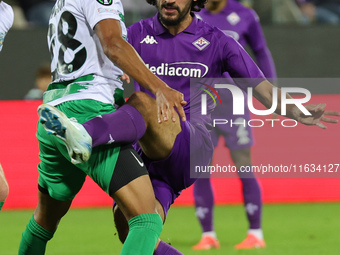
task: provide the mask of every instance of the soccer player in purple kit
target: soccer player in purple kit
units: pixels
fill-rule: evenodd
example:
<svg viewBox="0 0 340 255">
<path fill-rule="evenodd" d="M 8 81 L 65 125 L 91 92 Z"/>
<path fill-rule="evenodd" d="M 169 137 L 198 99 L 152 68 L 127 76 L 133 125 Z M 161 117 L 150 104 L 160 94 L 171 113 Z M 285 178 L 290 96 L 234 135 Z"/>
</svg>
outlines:
<svg viewBox="0 0 340 255">
<path fill-rule="evenodd" d="M 172 106 L 176 105 L 178 112 L 182 112 L 183 94 L 170 88 L 147 68 L 130 44 L 125 40 L 127 33 L 124 21 L 124 10 L 120 0 L 57 0 L 50 17 L 47 41 L 51 56 L 51 69 L 53 80 L 43 97 L 44 104 L 39 107 L 40 121 L 37 127 L 37 136 L 39 143 L 39 153 L 38 204 L 22 235 L 18 255 L 40 255 L 45 254 L 47 243 L 52 239 L 61 219 L 68 211 L 74 198 L 80 190 L 88 176 L 117 203 L 129 222 L 129 232 L 120 254 L 149 255 L 153 253 L 163 227 L 163 222 L 160 216 L 155 210 L 155 198 L 153 189 L 146 167 L 130 144 L 120 146 L 119 144 L 98 146 L 91 149 L 92 139 L 78 122 L 82 123 L 104 113 L 115 113 L 119 116 L 113 124 L 117 128 L 123 122 L 138 126 L 138 130 L 129 130 L 136 136 L 143 132 L 143 116 L 130 105 L 125 105 L 117 109 L 120 102 L 124 102 L 121 77 L 125 72 L 155 93 L 160 114 L 164 116 L 164 111 L 176 112 Z M 54 114 L 53 110 L 74 120 L 72 127 L 79 132 L 70 136 L 76 147 L 70 155 L 62 140 L 65 136 L 65 129 L 56 129 L 61 126 Z M 78 148 L 87 148 L 86 153 L 79 155 Z"/>
<path fill-rule="evenodd" d="M 163 81 L 184 94 L 184 100 L 188 103 L 183 106 L 187 119 L 182 121 L 175 115 L 175 121 L 157 121 L 158 112 L 152 93 L 135 83 L 136 92 L 127 100 L 127 105 L 131 105 L 139 111 L 145 120 L 145 134 L 139 141 L 137 148 L 148 170 L 155 194 L 156 200 L 156 209 L 164 221 L 171 205 L 184 189 L 191 185 L 196 179 L 190 177 L 190 160 L 192 156 L 196 160 L 194 165 L 208 165 L 211 160 L 213 150 L 213 146 L 207 126 L 210 112 L 214 108 L 209 108 L 208 115 L 195 114 L 200 112 L 201 107 L 200 98 L 201 90 L 197 89 L 195 94 L 190 93 L 190 78 L 221 78 L 226 71 L 233 77 L 254 78 L 239 80 L 237 84 L 242 89 L 249 87 L 254 88 L 254 96 L 267 107 L 272 106 L 272 97 L 273 85 L 267 81 L 252 59 L 236 41 L 219 30 L 196 18 L 193 12 L 204 7 L 205 0 L 148 0 L 149 4 L 156 5 L 158 12 L 154 17 L 143 20 L 131 26 L 128 30 L 128 40 L 134 47 L 151 71 L 159 76 Z M 85 129 L 92 138 L 92 146 L 108 143 L 119 143 L 128 141 L 128 135 L 124 135 L 124 141 L 120 140 L 123 134 L 130 129 L 140 128 L 126 123 L 124 128 L 116 129 L 115 124 L 115 115 L 110 113 L 92 119 L 82 124 Z M 338 122 L 323 115 L 327 114 L 339 116 L 337 112 L 324 111 L 325 105 L 321 104 L 304 106 L 311 112 L 311 116 L 304 115 L 299 108 L 294 105 L 289 106 L 287 116 L 307 125 L 317 125 L 324 127 L 319 121 Z M 127 222 L 119 207 L 114 206 L 114 217 L 120 240 L 124 242 L 128 229 Z M 175 255 L 181 253 L 161 240 L 157 245 L 154 254 Z M 59 115 L 56 111 L 55 118 L 60 118 L 61 124 L 60 129 L 66 128 L 65 143 L 69 143 L 67 138 L 72 136 L 74 130 L 69 128 L 72 121 Z M 282 110 L 278 107 L 278 113 Z"/>
<path fill-rule="evenodd" d="M 241 44 L 244 48 L 249 45 L 255 56 L 257 64 L 264 74 L 266 78 L 274 82 L 276 78 L 275 66 L 260 25 L 259 19 L 255 11 L 244 6 L 235 0 L 208 0 L 206 6 L 196 15 L 206 22 L 219 28 L 225 33 L 231 36 Z M 245 177 L 243 172 L 238 174 L 241 181 L 245 208 L 249 225 L 248 235 L 244 241 L 234 247 L 238 249 L 262 248 L 265 247 L 261 225 L 262 207 L 262 200 L 260 184 L 253 173 L 248 173 Z M 212 185 L 209 178 L 199 178 L 194 185 L 194 194 L 196 213 L 203 231 L 201 241 L 192 248 L 195 250 L 203 250 L 220 247 L 213 224 L 213 213 L 214 199 Z M 212 130 L 211 135 L 215 148 L 221 135 L 225 139 L 225 146 L 229 148 L 231 157 L 235 165 L 238 169 L 242 166 L 251 166 L 251 147 L 253 143 L 252 131 L 250 126 L 241 124 L 237 125 L 232 126 L 226 125 L 218 125 Z M 237 123 L 249 122 L 250 116 L 246 99 L 245 102 L 246 115 L 233 115 L 232 110 L 232 94 L 227 90 L 220 90 L 219 94 L 223 103 L 223 107 L 217 107 L 212 114 L 213 118 L 218 119 L 229 119 Z"/>
</svg>

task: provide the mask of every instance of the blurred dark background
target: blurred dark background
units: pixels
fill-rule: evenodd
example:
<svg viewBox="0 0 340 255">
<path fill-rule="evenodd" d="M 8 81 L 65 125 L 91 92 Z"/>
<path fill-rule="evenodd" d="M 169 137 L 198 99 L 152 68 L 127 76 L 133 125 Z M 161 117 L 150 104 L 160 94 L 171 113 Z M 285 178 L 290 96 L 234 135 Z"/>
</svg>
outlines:
<svg viewBox="0 0 340 255">
<path fill-rule="evenodd" d="M 273 56 L 279 78 L 310 78 L 308 83 L 301 85 L 295 83 L 295 86 L 308 88 L 314 93 L 340 93 L 340 85 L 336 80 L 326 85 L 320 84 L 317 78 L 340 78 L 340 26 L 336 24 L 321 24 L 315 21 L 309 21 L 293 0 L 258 0 L 254 1 L 245 0 L 244 4 L 252 6 L 259 15 L 268 44 Z M 11 100 L 22 99 L 25 95 L 34 85 L 36 71 L 42 64 L 51 61 L 47 47 L 47 26 L 29 21 L 18 0 L 7 0 L 6 2 L 13 6 L 15 13 L 15 21 L 13 27 L 6 36 L 3 49 L 0 53 L 0 100 Z M 145 17 L 153 15 L 155 9 L 140 0 L 124 0 L 126 22 L 127 26 Z M 132 84 L 125 86 L 126 90 L 125 95 L 128 96 L 132 90 Z M 287 80 L 289 87 L 293 85 Z M 280 87 L 288 84 L 279 84 Z M 49 3 L 54 1 L 44 1 Z"/>
</svg>

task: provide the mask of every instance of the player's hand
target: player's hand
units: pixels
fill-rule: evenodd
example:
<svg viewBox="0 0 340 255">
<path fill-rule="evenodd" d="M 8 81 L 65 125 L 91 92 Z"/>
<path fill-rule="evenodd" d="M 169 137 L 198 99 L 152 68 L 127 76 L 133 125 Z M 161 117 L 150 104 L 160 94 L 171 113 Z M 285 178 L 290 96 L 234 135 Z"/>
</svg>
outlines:
<svg viewBox="0 0 340 255">
<path fill-rule="evenodd" d="M 127 81 L 125 82 L 129 84 L 130 83 L 130 79 L 129 75 L 128 75 L 125 73 L 124 72 L 122 76 L 120 76 L 120 79 L 123 81 Z"/>
<path fill-rule="evenodd" d="M 167 86 L 165 86 L 161 88 L 154 94 L 156 95 L 157 111 L 158 122 L 162 124 L 162 121 L 167 121 L 170 117 L 175 123 L 176 119 L 176 113 L 177 115 L 175 108 L 176 108 L 180 117 L 181 121 L 186 121 L 186 116 L 183 107 L 183 106 L 188 102 L 184 101 L 184 94 Z"/>
<path fill-rule="evenodd" d="M 312 115 L 307 116 L 301 113 L 297 120 L 303 124 L 308 125 L 315 125 L 323 129 L 327 128 L 321 121 L 329 123 L 338 123 L 337 119 L 325 117 L 328 115 L 329 116 L 340 116 L 340 112 L 334 111 L 325 111 L 326 104 L 325 105 L 324 103 L 315 105 L 313 104 L 305 105 L 305 107 Z"/>
</svg>

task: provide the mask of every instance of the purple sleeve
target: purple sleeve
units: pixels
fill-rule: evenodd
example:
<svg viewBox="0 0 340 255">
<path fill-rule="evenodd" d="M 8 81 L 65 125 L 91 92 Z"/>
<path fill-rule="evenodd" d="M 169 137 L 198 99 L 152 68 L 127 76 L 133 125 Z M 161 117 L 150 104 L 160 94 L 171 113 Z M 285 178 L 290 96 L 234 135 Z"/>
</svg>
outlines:
<svg viewBox="0 0 340 255">
<path fill-rule="evenodd" d="M 135 42 L 139 42 L 137 37 L 140 35 L 140 24 L 138 23 L 136 23 L 127 28 L 127 33 L 128 41 L 137 51 L 138 52 L 137 48 L 139 44 Z"/>
<path fill-rule="evenodd" d="M 251 21 L 248 30 L 247 39 L 246 37 L 248 43 L 252 50 L 255 56 L 257 64 L 264 74 L 264 76 L 272 82 L 276 82 L 277 77 L 274 62 L 271 53 L 268 48 L 266 42 L 257 14 L 252 10 L 253 14 L 251 17 Z"/>
<path fill-rule="evenodd" d="M 232 77 L 239 87 L 246 91 L 248 87 L 256 87 L 260 83 L 266 79 L 262 72 L 252 59 L 240 44 L 229 36 L 227 43 L 223 46 L 223 56 L 224 56 L 223 60 L 225 64 L 226 71 Z"/>
</svg>

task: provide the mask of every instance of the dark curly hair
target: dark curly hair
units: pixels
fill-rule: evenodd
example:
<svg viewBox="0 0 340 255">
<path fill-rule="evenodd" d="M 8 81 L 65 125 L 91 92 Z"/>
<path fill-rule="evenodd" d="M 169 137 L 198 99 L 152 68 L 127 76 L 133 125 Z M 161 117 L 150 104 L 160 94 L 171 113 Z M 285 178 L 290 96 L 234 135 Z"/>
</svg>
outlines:
<svg viewBox="0 0 340 255">
<path fill-rule="evenodd" d="M 204 6 L 207 1 L 208 0 L 198 0 L 196 1 L 192 1 L 191 11 L 199 12 L 203 7 L 204 9 Z M 148 4 L 156 6 L 156 1 L 158 0 L 146 0 L 146 1 Z"/>
</svg>

